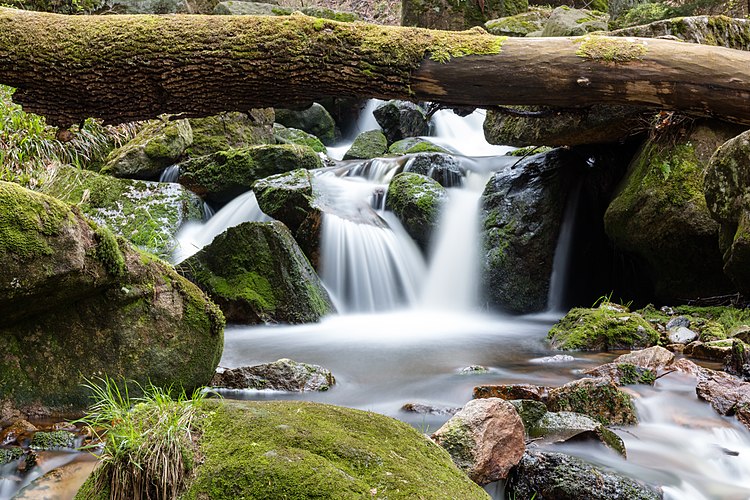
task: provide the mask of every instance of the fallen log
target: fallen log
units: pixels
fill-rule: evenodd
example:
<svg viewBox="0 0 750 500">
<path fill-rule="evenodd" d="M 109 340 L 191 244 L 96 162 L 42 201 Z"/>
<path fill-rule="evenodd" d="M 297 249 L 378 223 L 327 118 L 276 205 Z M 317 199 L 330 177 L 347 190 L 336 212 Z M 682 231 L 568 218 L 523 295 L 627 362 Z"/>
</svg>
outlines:
<svg viewBox="0 0 750 500">
<path fill-rule="evenodd" d="M 49 123 L 65 127 L 92 116 L 111 124 L 150 118 L 166 113 L 193 117 L 266 106 L 287 106 L 328 96 L 374 97 L 432 101 L 457 106 L 525 105 L 576 106 L 592 104 L 622 104 L 652 106 L 750 124 L 750 52 L 664 40 L 594 36 L 570 38 L 507 38 L 493 36 L 480 29 L 456 32 L 338 22 L 295 15 L 284 17 L 228 16 L 67 16 L 0 8 L 0 83 L 19 88 L 13 98 L 27 110 L 47 117 Z"/>
</svg>

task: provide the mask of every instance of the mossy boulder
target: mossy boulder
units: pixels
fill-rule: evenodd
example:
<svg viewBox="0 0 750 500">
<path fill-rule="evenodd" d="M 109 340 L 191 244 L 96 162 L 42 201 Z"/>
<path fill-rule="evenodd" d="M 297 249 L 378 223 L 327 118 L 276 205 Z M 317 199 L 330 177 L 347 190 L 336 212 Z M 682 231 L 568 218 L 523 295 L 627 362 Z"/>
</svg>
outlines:
<svg viewBox="0 0 750 500">
<path fill-rule="evenodd" d="M 580 379 L 550 390 L 547 406 L 550 411 L 557 412 L 573 412 L 586 415 L 598 421 L 604 425 L 626 425 L 637 424 L 638 420 L 634 405 L 629 394 L 619 389 L 612 381 L 605 377 Z"/>
<path fill-rule="evenodd" d="M 176 163 L 182 158 L 186 148 L 193 143 L 193 131 L 187 119 L 172 121 L 155 120 L 146 125 L 133 139 L 109 154 L 101 171 L 118 177 L 156 180 L 165 168 Z"/>
<path fill-rule="evenodd" d="M 229 321 L 248 324 L 265 323 L 308 323 L 317 321 L 323 316 L 334 311 L 330 300 L 317 275 L 295 241 L 289 230 L 280 221 L 268 222 L 247 222 L 231 228 L 215 238 L 212 243 L 179 265 L 179 272 L 195 283 L 209 295 L 220 307 Z"/>
<path fill-rule="evenodd" d="M 226 203 L 238 195 L 250 189 L 255 181 L 262 178 L 300 168 L 307 169 L 321 168 L 322 164 L 319 155 L 306 146 L 290 145 L 260 145 L 218 152 L 210 155 L 191 159 L 181 164 L 181 173 L 178 181 L 208 201 L 220 204 Z"/>
<path fill-rule="evenodd" d="M 83 218 L 78 209 L 48 196 L 26 190 L 14 184 L 0 183 L 0 236 L 0 259 L 2 263 L 0 297 L 0 348 L 5 354 L 0 361 L 0 406 L 9 405 L 27 413 L 37 415 L 80 412 L 89 402 L 89 390 L 82 385 L 83 380 L 106 376 L 162 386 L 182 386 L 188 391 L 206 384 L 213 374 L 222 352 L 224 319 L 219 309 L 194 286 L 161 261 L 139 252 L 107 230 Z"/>
<path fill-rule="evenodd" d="M 448 153 L 448 151 L 441 147 L 434 144 L 428 140 L 417 137 L 410 137 L 394 142 L 388 149 L 388 153 L 395 155 L 402 155 L 418 153 Z"/>
<path fill-rule="evenodd" d="M 373 115 L 380 126 L 389 144 L 394 143 L 403 139 L 426 135 L 429 133 L 429 123 L 425 112 L 420 106 L 407 101 L 391 100 L 381 104 L 373 111 Z"/>
<path fill-rule="evenodd" d="M 315 136 L 304 131 L 294 128 L 288 128 L 275 122 L 273 126 L 273 132 L 274 138 L 277 144 L 295 144 L 309 147 L 314 151 L 318 153 L 326 153 L 327 149 L 323 143 Z"/>
<path fill-rule="evenodd" d="M 732 280 L 736 287 L 745 293 L 750 292 L 750 271 L 748 265 L 750 261 L 750 200 L 750 130 L 730 139 L 719 147 L 710 159 L 705 177 L 704 193 L 710 215 L 719 225 L 719 244 L 722 255 L 723 270 Z"/>
<path fill-rule="evenodd" d="M 599 422 L 585 415 L 572 412 L 563 411 L 559 412 L 546 412 L 529 427 L 527 427 L 527 435 L 541 445 L 572 441 L 586 441 L 591 440 L 599 442 L 615 451 L 622 456 L 626 456 L 625 445 L 620 437 Z"/>
<path fill-rule="evenodd" d="M 145 251 L 162 256 L 168 256 L 176 246 L 175 236 L 183 224 L 189 221 L 200 221 L 204 217 L 202 200 L 184 187 L 177 184 L 121 179 L 67 166 L 61 166 L 56 169 L 49 182 L 41 187 L 42 191 L 66 202 L 76 204 L 82 213 L 99 224 L 108 228 L 117 235 L 121 236 Z"/>
<path fill-rule="evenodd" d="M 76 435 L 71 432 L 60 430 L 58 431 L 41 431 L 34 433 L 34 434 L 30 442 L 30 447 L 35 450 L 48 450 L 66 448 L 70 449 L 75 447 Z"/>
<path fill-rule="evenodd" d="M 412 156 L 404 166 L 404 172 L 409 172 L 426 176 L 432 178 L 445 188 L 462 186 L 465 173 L 465 169 L 456 157 L 448 154 L 440 153 L 419 153 Z"/>
<path fill-rule="evenodd" d="M 257 145 L 275 143 L 272 128 L 274 117 L 273 108 L 263 108 L 261 109 L 251 109 L 248 113 L 230 112 L 203 118 L 193 118 L 188 120 L 193 132 L 193 140 L 191 145 L 187 147 L 185 152 L 188 157 L 195 157 L 209 155 L 217 152 Z"/>
<path fill-rule="evenodd" d="M 576 9 L 563 6 L 554 9 L 547 20 L 543 30 L 541 36 L 548 37 L 581 36 L 591 32 L 608 30 L 608 16 L 602 12 L 583 9 Z"/>
<path fill-rule="evenodd" d="M 276 122 L 286 127 L 302 130 L 317 137 L 324 145 L 332 145 L 336 139 L 336 125 L 333 118 L 321 104 L 313 103 L 311 106 L 303 110 L 276 109 Z"/>
<path fill-rule="evenodd" d="M 218 15 L 254 15 L 277 16 L 286 16 L 298 11 L 308 16 L 334 20 L 342 22 L 353 22 L 361 19 L 356 13 L 336 10 L 315 6 L 307 6 L 292 8 L 290 7 L 280 6 L 270 2 L 266 3 L 228 0 L 230 1 L 219 2 L 214 8 L 212 13 Z"/>
<path fill-rule="evenodd" d="M 386 137 L 381 130 L 372 130 L 363 132 L 356 137 L 350 148 L 345 154 L 343 160 L 362 159 L 370 159 L 382 156 L 387 152 L 388 144 Z"/>
<path fill-rule="evenodd" d="M 604 220 L 606 233 L 617 248 L 634 256 L 644 267 L 643 274 L 647 275 L 653 284 L 656 298 L 664 302 L 717 295 L 731 291 L 731 285 L 722 271 L 722 259 L 717 238 L 719 226 L 712 218 L 704 194 L 704 176 L 709 168 L 709 158 L 720 145 L 737 133 L 737 127 L 714 121 L 701 121 L 690 127 L 684 135 L 667 132 L 646 142 L 631 164 L 605 214 Z"/>
<path fill-rule="evenodd" d="M 650 323 L 643 318 L 640 314 L 633 312 L 622 306 L 604 302 L 596 308 L 575 308 L 571 310 L 551 328 L 547 336 L 553 349 L 570 350 L 608 350 L 642 348 L 655 345 L 659 339 L 659 334 Z"/>
<path fill-rule="evenodd" d="M 427 249 L 432 234 L 437 224 L 441 209 L 447 198 L 447 194 L 444 188 L 436 181 L 426 176 L 414 173 L 402 173 L 395 176 L 389 185 L 388 193 L 386 197 L 386 209 L 393 211 L 409 234 L 423 250 Z"/>
<path fill-rule="evenodd" d="M 523 12 L 515 15 L 487 21 L 484 25 L 485 29 L 493 35 L 502 36 L 523 37 L 533 32 L 542 31 L 551 13 L 550 9 L 535 9 L 527 12 Z"/>
<path fill-rule="evenodd" d="M 330 371 L 318 365 L 297 362 L 286 358 L 271 363 L 227 369 L 217 372 L 210 383 L 213 387 L 235 389 L 273 390 L 290 392 L 327 391 L 335 384 L 335 378 Z"/>
<path fill-rule="evenodd" d="M 459 31 L 482 25 L 489 20 L 518 14 L 526 11 L 529 4 L 528 0 L 488 0 L 482 3 L 469 1 L 453 0 L 402 0 L 402 25 L 445 30 Z"/>
<path fill-rule="evenodd" d="M 105 0 L 102 7 L 98 10 L 103 10 L 108 13 L 127 14 L 185 14 L 192 13 L 188 0 Z"/>
<path fill-rule="evenodd" d="M 607 33 L 611 36 L 620 36 L 653 38 L 671 36 L 687 42 L 726 47 L 738 50 L 750 50 L 750 19 L 744 19 L 721 16 L 696 16 L 694 17 L 676 17 L 620 29 Z M 645 4 L 663 6 L 666 4 Z"/>
</svg>

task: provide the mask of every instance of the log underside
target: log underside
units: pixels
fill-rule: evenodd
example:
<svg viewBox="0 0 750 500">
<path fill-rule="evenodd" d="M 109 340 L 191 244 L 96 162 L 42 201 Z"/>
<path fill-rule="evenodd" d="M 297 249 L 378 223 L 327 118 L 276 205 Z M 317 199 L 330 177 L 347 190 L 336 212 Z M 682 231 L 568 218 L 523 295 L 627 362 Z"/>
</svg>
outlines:
<svg viewBox="0 0 750 500">
<path fill-rule="evenodd" d="M 0 9 L 0 83 L 18 88 L 13 99 L 30 112 L 46 116 L 50 124 L 66 127 L 92 116 L 111 123 L 149 119 L 164 113 L 195 117 L 268 106 L 289 106 L 330 96 L 367 97 L 429 101 L 458 106 L 541 105 L 569 107 L 596 104 L 622 104 L 665 108 L 750 125 L 750 52 L 658 39 L 614 38 L 593 36 L 570 38 L 501 38 L 477 29 L 464 32 L 444 32 L 413 28 L 341 23 L 296 15 L 285 17 L 230 16 L 71 16 Z"/>
</svg>

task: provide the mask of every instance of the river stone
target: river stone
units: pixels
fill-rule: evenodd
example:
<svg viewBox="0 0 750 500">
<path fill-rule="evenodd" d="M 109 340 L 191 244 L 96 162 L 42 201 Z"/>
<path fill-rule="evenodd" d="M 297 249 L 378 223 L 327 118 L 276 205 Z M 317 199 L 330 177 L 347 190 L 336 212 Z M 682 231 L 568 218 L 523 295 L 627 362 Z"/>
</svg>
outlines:
<svg viewBox="0 0 750 500">
<path fill-rule="evenodd" d="M 295 145 L 260 145 L 214 153 L 210 155 L 191 159 L 181 164 L 181 171 L 179 182 L 211 203 L 225 204 L 240 194 L 249 190 L 256 180 L 273 175 L 301 168 L 308 170 L 323 167 L 320 158 L 311 148 Z"/>
<path fill-rule="evenodd" d="M 456 187 L 460 187 L 463 183 L 463 178 L 465 174 L 465 170 L 461 165 L 460 161 L 453 156 L 448 154 L 438 153 L 420 153 L 412 156 L 407 162 L 404 167 L 404 172 L 409 172 L 424 175 L 433 179 L 445 188 Z"/>
<path fill-rule="evenodd" d="M 431 237 L 436 228 L 441 210 L 447 200 L 447 194 L 444 188 L 436 181 L 423 175 L 412 173 L 400 173 L 391 180 L 386 198 L 385 208 L 392 211 L 401 222 L 407 232 L 425 252 L 428 248 Z"/>
<path fill-rule="evenodd" d="M 71 432 L 59 430 L 60 431 L 41 431 L 34 433 L 29 446 L 35 450 L 49 450 L 65 448 L 70 449 L 75 448 L 76 435 Z"/>
<path fill-rule="evenodd" d="M 406 26 L 414 26 L 434 29 L 458 31 L 465 30 L 475 26 L 480 26 L 489 20 L 518 14 L 526 11 L 529 4 L 528 0 L 512 0 L 508 1 L 492 0 L 486 0 L 482 3 L 464 2 L 456 2 L 448 0 L 404 0 L 401 5 L 402 9 L 401 25 Z"/>
<path fill-rule="evenodd" d="M 472 480 L 481 486 L 507 477 L 508 472 L 521 458 L 525 449 L 524 428 L 521 419 L 512 404 L 499 398 L 471 400 L 457 413 L 432 435 L 433 439 L 449 452 L 455 464 L 469 475 Z"/>
<path fill-rule="evenodd" d="M 750 405 L 750 383 L 741 381 L 740 379 L 722 372 L 718 372 L 711 370 L 703 369 L 698 376 L 698 383 L 696 387 L 696 392 L 699 398 L 708 401 L 715 410 L 722 415 L 730 415 L 735 414 L 738 409 Z"/>
<path fill-rule="evenodd" d="M 0 349 L 5 355 L 0 361 L 0 407 L 12 406 L 32 416 L 80 412 L 90 404 L 90 390 L 83 385 L 84 380 L 106 376 L 160 387 L 179 386 L 189 392 L 207 383 L 215 370 L 222 353 L 224 319 L 219 309 L 202 294 L 199 289 L 176 273 L 164 262 L 136 250 L 123 240 L 116 239 L 110 231 L 85 219 L 76 208 L 48 196 L 26 190 L 14 184 L 0 182 L 0 287 Z"/>
<path fill-rule="evenodd" d="M 719 340 L 717 341 L 705 342 L 696 341 L 688 344 L 683 352 L 684 354 L 696 359 L 721 362 L 726 361 L 727 357 L 731 355 L 732 345 L 732 340 Z"/>
<path fill-rule="evenodd" d="M 420 153 L 449 153 L 447 150 L 434 144 L 428 140 L 417 137 L 410 137 L 395 142 L 389 146 L 388 153 L 396 155 L 402 155 Z"/>
<path fill-rule="evenodd" d="M 654 346 L 647 348 L 633 351 L 630 353 L 618 356 L 614 361 L 616 363 L 627 363 L 656 372 L 664 369 L 671 364 L 675 359 L 674 354 L 661 346 Z"/>
<path fill-rule="evenodd" d="M 343 157 L 343 160 L 364 159 L 370 159 L 382 156 L 386 153 L 388 145 L 387 140 L 382 131 L 378 130 L 371 130 L 363 132 L 356 137 L 350 148 Z"/>
<path fill-rule="evenodd" d="M 698 334 L 690 329 L 682 326 L 677 327 L 673 327 L 668 330 L 667 337 L 670 342 L 674 344 L 687 344 L 698 338 Z"/>
<path fill-rule="evenodd" d="M 547 412 L 526 430 L 530 438 L 534 438 L 537 445 L 586 440 L 596 440 L 609 447 L 624 457 L 626 456 L 625 446 L 621 438 L 616 434 L 588 416 L 576 413 L 563 411 L 559 412 Z"/>
<path fill-rule="evenodd" d="M 472 365 L 465 367 L 461 368 L 458 373 L 461 375 L 473 375 L 484 374 L 489 373 L 490 370 L 486 367 L 481 365 Z"/>
<path fill-rule="evenodd" d="M 653 385 L 656 379 L 656 371 L 632 364 L 614 361 L 616 362 L 609 363 L 590 369 L 584 371 L 583 374 L 593 377 L 605 377 L 612 381 L 615 385 L 625 385 L 640 384 Z"/>
<path fill-rule="evenodd" d="M 563 454 L 530 450 L 525 453 L 520 462 L 512 471 L 506 485 L 506 495 L 510 498 L 545 500 L 655 500 L 663 498 L 662 491 L 640 482 L 588 463 L 578 458 Z"/>
<path fill-rule="evenodd" d="M 223 151 L 257 145 L 275 143 L 272 128 L 274 120 L 273 108 L 264 108 L 260 109 L 251 109 L 248 113 L 234 112 L 229 112 L 209 117 L 188 119 L 193 133 L 193 143 L 186 148 L 185 154 L 190 157 L 203 156 Z"/>
<path fill-rule="evenodd" d="M 318 153 L 326 153 L 327 149 L 323 143 L 315 136 L 304 131 L 294 128 L 288 128 L 275 122 L 273 126 L 273 132 L 276 143 L 281 144 L 293 144 L 310 147 L 314 151 Z"/>
<path fill-rule="evenodd" d="M 318 365 L 297 362 L 289 359 L 281 359 L 271 363 L 225 370 L 216 373 L 209 384 L 214 387 L 235 389 L 275 390 L 293 392 L 318 391 L 328 391 L 335 383 L 335 379 L 330 371 Z"/>
<path fill-rule="evenodd" d="M 522 420 L 526 434 L 528 435 L 529 429 L 533 428 L 536 424 L 547 412 L 547 407 L 543 402 L 529 399 L 515 399 L 509 401 L 514 407 Z"/>
<path fill-rule="evenodd" d="M 509 385 L 487 385 L 474 387 L 472 397 L 476 399 L 485 398 L 500 398 L 506 400 L 523 400 L 546 401 L 549 388 L 547 387 L 528 384 L 511 384 Z"/>
<path fill-rule="evenodd" d="M 413 103 L 406 101 L 390 100 L 379 105 L 372 113 L 387 139 L 388 144 L 392 144 L 403 139 L 413 137 L 427 135 L 429 132 L 429 123 L 424 111 L 421 107 Z"/>
<path fill-rule="evenodd" d="M 295 241 L 288 228 L 279 221 L 267 222 L 247 222 L 230 228 L 215 238 L 213 242 L 178 266 L 178 271 L 205 291 L 220 307 L 229 321 L 243 324 L 276 323 L 300 324 L 318 321 L 321 317 L 334 311 L 331 301 L 319 278 Z"/>
<path fill-rule="evenodd" d="M 724 369 L 726 372 L 739 377 L 750 383 L 750 346 L 745 342 L 736 338 L 732 338 L 732 348 L 731 353 L 726 362 Z"/>
<path fill-rule="evenodd" d="M 668 133 L 649 139 L 634 159 L 604 217 L 606 233 L 617 248 L 636 257 L 644 266 L 643 272 L 654 284 L 656 298 L 663 301 L 684 301 L 691 298 L 712 296 L 730 292 L 732 287 L 722 272 L 722 255 L 717 242 L 718 225 L 712 218 L 704 196 L 704 172 L 707 185 L 712 172 L 708 159 L 722 143 L 737 133 L 738 127 L 715 121 L 702 120 L 687 128 L 686 134 L 676 138 Z"/>
<path fill-rule="evenodd" d="M 447 415 L 452 416 L 462 409 L 459 407 L 452 407 L 429 404 L 415 403 L 406 403 L 401 408 L 402 411 L 426 415 Z"/>
<path fill-rule="evenodd" d="M 575 9 L 565 6 L 561 6 L 554 9 L 548 19 L 540 36 L 548 37 L 581 36 L 591 32 L 600 31 L 604 31 L 608 29 L 607 23 L 608 19 L 607 15 L 601 12 L 582 9 Z"/>
<path fill-rule="evenodd" d="M 229 0 L 230 1 L 219 2 L 214 8 L 212 13 L 215 15 L 252 15 L 275 16 L 287 16 L 299 11 L 308 16 L 329 19 L 344 22 L 351 22 L 361 19 L 356 13 L 334 10 L 322 7 L 315 6 L 287 7 L 277 5 L 271 2 L 267 3 Z"/>
<path fill-rule="evenodd" d="M 102 169 L 102 173 L 106 173 L 119 177 L 139 179 L 158 179 L 160 174 L 165 168 L 178 162 L 182 157 L 186 148 L 193 143 L 193 131 L 187 119 L 171 121 L 154 120 L 140 130 L 134 138 L 121 147 L 114 150 L 109 154 Z"/>
<path fill-rule="evenodd" d="M 621 390 L 607 377 L 580 379 L 550 390 L 547 405 L 550 411 L 568 411 L 583 414 L 595 419 L 605 425 L 630 425 L 638 422 L 634 406 L 630 396 Z"/>
<path fill-rule="evenodd" d="M 33 424 L 23 419 L 18 419 L 10 425 L 2 429 L 0 433 L 0 446 L 4 446 L 15 442 L 19 444 L 22 444 L 24 440 L 30 437 L 37 429 Z"/>
<path fill-rule="evenodd" d="M 680 16 L 616 30 L 606 34 L 610 36 L 641 37 L 647 38 L 668 37 L 673 37 L 687 42 L 718 46 L 739 50 L 750 50 L 750 19 L 743 18 L 744 16 L 729 17 L 723 16 L 700 16 L 684 17 Z M 741 5 L 742 1 L 735 4 Z"/>
<path fill-rule="evenodd" d="M 46 193 L 77 206 L 83 214 L 144 250 L 163 257 L 170 255 L 177 245 L 176 236 L 182 225 L 189 221 L 203 221 L 203 202 L 199 197 L 179 184 L 120 179 L 68 166 L 58 166 L 49 180 L 41 189 Z"/>
<path fill-rule="evenodd" d="M 485 29 L 490 33 L 497 36 L 501 36 L 522 37 L 536 31 L 542 31 L 547 20 L 552 12 L 551 10 L 542 8 L 529 11 L 514 15 L 487 21 L 484 25 Z"/>
<path fill-rule="evenodd" d="M 336 125 L 333 118 L 323 106 L 317 103 L 314 103 L 306 109 L 302 110 L 276 109 L 276 122 L 286 127 L 302 130 L 317 137 L 324 145 L 332 145 L 336 139 Z"/>
</svg>

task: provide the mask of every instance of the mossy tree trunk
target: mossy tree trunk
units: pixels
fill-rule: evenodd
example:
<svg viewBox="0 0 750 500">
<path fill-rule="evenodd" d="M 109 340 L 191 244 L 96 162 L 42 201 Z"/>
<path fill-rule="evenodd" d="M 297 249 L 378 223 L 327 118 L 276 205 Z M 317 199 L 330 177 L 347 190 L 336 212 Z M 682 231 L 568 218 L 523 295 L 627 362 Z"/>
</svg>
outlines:
<svg viewBox="0 0 750 500">
<path fill-rule="evenodd" d="M 639 105 L 676 109 L 689 113 L 716 116 L 741 123 L 750 123 L 750 56 L 748 52 L 662 40 L 596 37 L 578 38 L 500 38 L 476 28 L 465 33 L 328 21 L 295 14 L 289 17 L 221 16 L 70 16 L 0 9 L 0 83 L 19 88 L 14 97 L 28 111 L 46 116 L 51 124 L 66 126 L 94 116 L 113 123 L 150 118 L 162 113 L 206 116 L 227 111 L 311 101 L 331 95 L 426 100 L 455 105 L 533 104 L 567 106 L 601 103 Z"/>
</svg>

